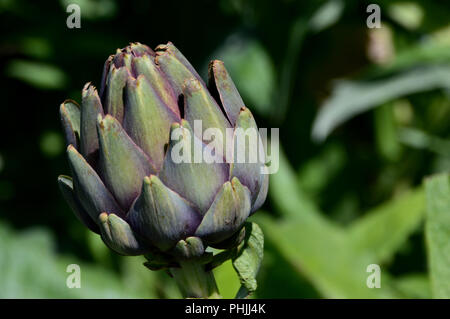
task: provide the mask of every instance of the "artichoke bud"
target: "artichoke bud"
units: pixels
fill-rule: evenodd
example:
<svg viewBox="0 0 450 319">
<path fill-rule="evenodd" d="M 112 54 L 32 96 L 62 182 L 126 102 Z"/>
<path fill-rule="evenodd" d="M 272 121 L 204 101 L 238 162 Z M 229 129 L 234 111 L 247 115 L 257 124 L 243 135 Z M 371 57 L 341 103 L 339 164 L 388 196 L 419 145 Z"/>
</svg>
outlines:
<svg viewBox="0 0 450 319">
<path fill-rule="evenodd" d="M 233 235 L 237 230 L 241 229 L 250 212 L 250 193 L 248 188 L 241 184 L 235 176 L 231 182 L 226 182 L 219 191 L 211 206 L 205 214 L 201 223 L 196 230 L 195 235 L 202 238 L 209 243 L 215 244 L 227 239 Z"/>
<path fill-rule="evenodd" d="M 131 209 L 128 217 L 133 228 L 152 244 L 163 251 L 168 250 L 175 245 L 180 239 L 185 238 L 194 233 L 201 219 L 195 208 L 178 194 L 169 188 L 154 174 L 149 177 L 145 177 L 141 193 Z"/>
<path fill-rule="evenodd" d="M 146 252 L 147 248 L 141 244 L 135 236 L 130 227 L 128 223 L 116 215 L 114 214 L 108 214 L 104 212 L 100 214 L 99 219 L 100 228 L 101 232 L 101 236 L 105 243 L 109 247 L 113 250 L 122 255 L 140 255 Z"/>
<path fill-rule="evenodd" d="M 65 100 L 60 106 L 60 111 L 61 123 L 65 134 L 66 140 L 66 145 L 73 145 L 78 148 L 80 136 L 80 109 L 78 105 L 75 101 L 69 100 Z"/>
<path fill-rule="evenodd" d="M 73 182 L 71 178 L 67 176 L 61 175 L 58 178 L 58 183 L 63 196 L 70 206 L 74 213 L 81 222 L 92 231 L 98 234 L 101 232 L 98 226 L 84 209 L 77 198 L 74 194 L 73 189 Z"/>
<path fill-rule="evenodd" d="M 210 90 L 212 94 L 218 97 L 218 102 L 220 101 L 231 124 L 233 127 L 235 125 L 237 117 L 240 111 L 244 104 L 234 84 L 225 67 L 223 62 L 218 60 L 214 60 L 209 63 L 208 80 L 208 85 Z"/>
<path fill-rule="evenodd" d="M 242 241 L 243 225 L 248 216 L 263 204 L 267 194 L 268 178 L 261 173 L 262 161 L 248 163 L 239 161 L 239 154 L 249 159 L 255 151 L 239 147 L 240 130 L 254 129 L 260 142 L 256 123 L 249 109 L 245 106 L 222 61 L 212 61 L 209 66 L 208 86 L 178 49 L 170 42 L 153 50 L 141 43 L 133 43 L 110 56 L 105 62 L 100 92 L 90 82 L 83 87 L 81 106 L 69 100 L 60 105 L 60 116 L 68 147 L 67 152 L 72 177 L 60 176 L 58 180 L 63 195 L 78 218 L 93 231 L 100 233 L 105 244 L 121 255 L 151 254 L 164 256 L 163 260 L 149 258 L 147 267 L 157 269 L 176 264 L 178 260 L 209 258 L 210 254 L 205 252 L 207 246 L 229 248 L 235 247 Z M 209 150 L 210 137 L 204 137 L 209 128 L 221 132 L 212 140 L 224 146 L 217 151 L 219 161 L 202 161 L 202 155 Z M 231 153 L 232 164 L 225 158 Z M 195 125 L 201 121 L 200 131 Z M 225 142 L 229 137 L 231 144 Z"/>
<path fill-rule="evenodd" d="M 211 260 L 212 254 L 210 253 L 205 253 L 205 248 L 201 239 L 197 237 L 192 236 L 178 242 L 171 253 L 179 260 L 191 260 L 196 259 L 197 261 L 201 260 L 204 264 Z"/>
<path fill-rule="evenodd" d="M 98 148 L 99 148 L 96 127 L 96 119 L 99 114 L 103 115 L 103 110 L 101 102 L 96 89 L 91 83 L 87 83 L 83 89 L 82 94 L 82 99 L 80 121 L 80 153 L 86 158 L 88 162 L 92 163 L 96 160 Z"/>
</svg>

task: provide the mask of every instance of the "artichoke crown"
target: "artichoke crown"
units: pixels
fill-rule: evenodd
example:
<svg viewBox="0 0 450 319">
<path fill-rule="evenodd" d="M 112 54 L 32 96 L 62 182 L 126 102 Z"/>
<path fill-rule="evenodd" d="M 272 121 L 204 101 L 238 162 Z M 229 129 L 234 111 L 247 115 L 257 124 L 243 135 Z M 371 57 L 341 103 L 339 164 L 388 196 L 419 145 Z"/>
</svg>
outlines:
<svg viewBox="0 0 450 319">
<path fill-rule="evenodd" d="M 185 150 L 194 150 L 193 145 L 204 150 L 208 143 L 203 137 L 203 132 L 209 128 L 216 128 L 226 136 L 228 128 L 232 133 L 231 153 L 235 156 L 238 149 L 235 142 L 236 128 L 257 128 L 252 114 L 245 106 L 223 63 L 217 60 L 210 62 L 207 86 L 187 60 L 171 42 L 161 45 L 154 50 L 140 43 L 133 43 L 110 56 L 105 63 L 100 92 L 89 82 L 83 88 L 81 106 L 69 99 L 60 105 L 60 114 L 68 145 L 67 152 L 72 177 L 60 176 L 59 183 L 64 196 L 79 219 L 93 231 L 99 233 L 110 248 L 123 255 L 139 255 L 155 249 L 164 252 L 171 251 L 180 241 L 195 243 L 196 249 L 201 251 L 206 246 L 219 246 L 238 234 L 248 216 L 262 205 L 267 195 L 268 175 L 261 174 L 262 161 L 252 163 L 226 162 L 175 162 L 171 155 L 175 147 L 186 146 Z M 201 120 L 202 126 L 200 134 L 193 129 L 196 120 Z M 171 133 L 178 129 L 182 132 L 177 140 L 171 139 Z"/>
</svg>

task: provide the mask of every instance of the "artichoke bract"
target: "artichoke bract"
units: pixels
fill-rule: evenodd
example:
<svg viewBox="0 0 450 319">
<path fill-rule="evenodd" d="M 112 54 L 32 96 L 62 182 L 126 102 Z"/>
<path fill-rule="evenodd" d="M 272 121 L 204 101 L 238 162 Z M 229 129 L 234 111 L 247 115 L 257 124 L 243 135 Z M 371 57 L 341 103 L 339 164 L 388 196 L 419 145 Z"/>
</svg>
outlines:
<svg viewBox="0 0 450 319">
<path fill-rule="evenodd" d="M 105 63 L 100 92 L 89 82 L 83 88 L 81 106 L 70 99 L 61 104 L 60 114 L 68 145 L 67 152 L 72 177 L 60 176 L 58 180 L 62 193 L 76 215 L 89 229 L 101 235 L 106 245 L 121 255 L 138 255 L 156 251 L 166 254 L 180 254 L 188 258 L 202 255 L 206 247 L 224 247 L 228 244 L 239 242 L 241 230 L 246 219 L 264 203 L 268 188 L 268 175 L 262 173 L 263 161 L 249 163 L 236 161 L 236 152 L 241 150 L 236 144 L 236 129 L 257 128 L 254 118 L 244 104 L 223 63 L 217 60 L 210 62 L 208 85 L 204 82 L 180 51 L 170 42 L 153 50 L 141 43 L 133 43 L 110 56 Z M 231 150 L 233 161 L 195 162 L 176 162 L 171 154 L 175 147 L 196 145 L 205 150 L 208 143 L 203 134 L 208 128 L 216 128 L 226 136 L 231 129 Z M 202 127 L 199 133 L 194 128 L 196 121 L 201 121 Z M 171 138 L 173 131 L 182 129 L 176 140 Z M 186 146 L 185 151 L 194 149 Z"/>
</svg>

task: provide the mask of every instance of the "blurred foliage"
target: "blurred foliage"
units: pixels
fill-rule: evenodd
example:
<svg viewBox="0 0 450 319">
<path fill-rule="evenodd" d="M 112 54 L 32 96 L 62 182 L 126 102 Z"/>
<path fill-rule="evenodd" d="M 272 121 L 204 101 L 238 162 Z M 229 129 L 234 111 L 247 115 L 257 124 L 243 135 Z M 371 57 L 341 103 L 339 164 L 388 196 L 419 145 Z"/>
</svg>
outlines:
<svg viewBox="0 0 450 319">
<path fill-rule="evenodd" d="M 0 25 L 5 31 L 0 39 L 0 61 L 2 104 L 0 115 L 3 119 L 0 157 L 0 298 L 180 298 L 173 280 L 164 272 L 148 272 L 141 257 L 121 257 L 109 252 L 97 235 L 89 233 L 76 219 L 58 192 L 56 175 L 68 172 L 57 106 L 68 97 L 79 101 L 82 87 L 87 80 L 99 84 L 104 61 L 115 49 L 135 40 L 153 46 L 171 40 L 206 78 L 209 59 L 223 59 L 246 103 L 252 110 L 260 127 L 279 127 L 282 149 L 280 171 L 271 177 L 269 198 L 261 211 L 252 217 L 265 233 L 264 259 L 257 278 L 258 288 L 252 297 L 273 298 L 408 298 L 449 297 L 450 190 L 446 173 L 450 171 L 450 3 L 437 0 L 380 0 L 382 29 L 369 29 L 366 25 L 368 1 L 356 0 L 279 1 L 271 0 L 202 0 L 194 2 L 169 1 L 65 0 L 48 2 L 0 0 Z M 230 261 L 214 270 L 224 297 L 233 298 L 241 285 Z M 366 267 L 371 264 L 380 264 L 382 272 L 381 289 L 368 289 Z M 81 9 L 81 29 L 68 29 L 66 8 L 69 3 L 78 3 Z M 68 264 L 80 264 L 82 274 L 82 289 L 67 289 Z M 442 174 L 427 180 L 423 188 L 422 179 L 437 172 Z"/>
<path fill-rule="evenodd" d="M 448 284 L 450 276 L 450 271 L 448 266 L 450 263 L 450 243 L 448 239 L 450 238 L 450 218 L 448 209 L 450 205 L 450 183 L 448 175 L 446 174 L 431 178 L 426 181 L 427 207 L 426 241 L 427 241 L 431 284 L 432 291 L 435 297 L 440 298 L 450 298 L 450 287 Z"/>
</svg>

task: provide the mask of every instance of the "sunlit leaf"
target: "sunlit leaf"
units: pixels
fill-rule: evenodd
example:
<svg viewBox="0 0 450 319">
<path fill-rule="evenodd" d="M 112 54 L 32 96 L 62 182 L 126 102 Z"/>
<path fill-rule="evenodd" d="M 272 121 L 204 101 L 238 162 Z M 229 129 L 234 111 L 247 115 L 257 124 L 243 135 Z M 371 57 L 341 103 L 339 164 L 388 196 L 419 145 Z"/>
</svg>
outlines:
<svg viewBox="0 0 450 319">
<path fill-rule="evenodd" d="M 80 6 L 82 19 L 83 18 L 94 20 L 94 19 L 111 18 L 116 14 L 117 10 L 117 5 L 115 1 L 111 0 L 60 0 L 62 6 L 65 8 L 70 4 L 76 4 Z"/>
<path fill-rule="evenodd" d="M 341 16 L 343 12 L 344 6 L 344 2 L 340 0 L 332 0 L 328 1 L 316 10 L 310 20 L 309 25 L 312 31 L 319 32 L 323 30 L 337 22 L 337 21 Z"/>
<path fill-rule="evenodd" d="M 376 262 L 372 258 L 356 254 L 346 244 L 345 237 L 339 236 L 335 233 L 328 233 L 315 225 L 305 223 L 299 220 L 282 222 L 277 222 L 265 216 L 260 216 L 257 220 L 261 225 L 267 238 L 275 245 L 285 259 L 289 261 L 299 274 L 303 274 L 316 288 L 324 297 L 331 298 L 393 298 L 398 297 L 387 280 L 383 271 L 381 273 L 381 289 L 369 289 L 366 284 L 367 277 L 371 274 L 366 272 L 367 266 Z"/>
<path fill-rule="evenodd" d="M 233 258 L 232 263 L 240 279 L 241 287 L 237 295 L 238 298 L 244 298 L 255 291 L 257 287 L 256 274 L 257 276 L 263 258 L 264 250 L 264 236 L 261 229 L 257 224 L 249 222 L 245 224 L 246 234 L 244 240 L 237 256 Z"/>
<path fill-rule="evenodd" d="M 38 88 L 43 89 L 62 89 L 67 83 L 67 79 L 63 71 L 55 66 L 38 62 L 34 62 L 22 60 L 13 60 L 6 66 L 6 74 L 10 77 L 18 79 Z"/>
<path fill-rule="evenodd" d="M 231 260 L 228 260 L 220 266 L 214 269 L 214 274 L 220 293 L 222 297 L 227 299 L 235 297 L 236 293 L 240 287 L 240 282 L 235 270 L 234 269 Z"/>
<path fill-rule="evenodd" d="M 347 233 L 349 244 L 352 250 L 359 254 L 371 255 L 373 259 L 380 263 L 387 261 L 392 257 L 405 241 L 419 226 L 424 218 L 425 206 L 424 193 L 422 189 L 417 189 L 379 206 L 368 212 L 349 226 Z"/>
<path fill-rule="evenodd" d="M 405 27 L 412 30 L 418 28 L 421 24 L 423 20 L 424 16 L 424 11 L 420 4 L 416 2 L 412 1 L 405 1 L 403 2 L 399 2 L 393 3 L 388 6 L 387 14 L 394 20 L 398 23 Z"/>
<path fill-rule="evenodd" d="M 430 282 L 428 276 L 425 274 L 411 274 L 403 276 L 396 278 L 395 283 L 395 288 L 401 292 L 406 298 L 423 299 L 427 299 L 432 298 L 430 287 Z"/>
<path fill-rule="evenodd" d="M 314 122 L 313 126 L 312 135 L 315 140 L 321 141 L 325 139 L 334 128 L 351 118 L 370 109 L 397 98 L 410 94 L 440 88 L 450 88 L 450 66 L 431 66 L 405 72 L 387 79 L 366 82 L 344 81 L 339 82 L 335 87 L 330 97 L 321 108 Z"/>
<path fill-rule="evenodd" d="M 432 292 L 434 298 L 450 298 L 450 203 L 450 183 L 448 175 L 444 174 L 429 178 L 425 180 L 427 212 L 425 232 L 426 230 L 426 240 L 428 251 L 428 257 Z"/>
<path fill-rule="evenodd" d="M 371 289 L 367 287 L 366 282 L 368 276 L 367 267 L 372 264 L 381 264 L 394 255 L 399 248 L 417 227 L 422 219 L 424 209 L 423 198 L 423 193 L 420 189 L 409 193 L 369 212 L 361 219 L 347 227 L 340 227 L 324 217 L 314 204 L 302 193 L 288 162 L 281 152 L 280 157 L 280 171 L 271 177 L 271 198 L 280 209 L 284 218 L 277 220 L 264 215 L 255 215 L 255 219 L 261 226 L 268 240 L 293 267 L 310 281 L 323 296 L 334 298 L 397 298 L 401 297 L 396 291 L 389 275 L 383 268 L 381 272 L 381 289 Z"/>
</svg>

